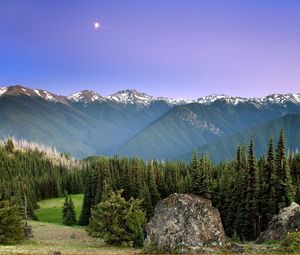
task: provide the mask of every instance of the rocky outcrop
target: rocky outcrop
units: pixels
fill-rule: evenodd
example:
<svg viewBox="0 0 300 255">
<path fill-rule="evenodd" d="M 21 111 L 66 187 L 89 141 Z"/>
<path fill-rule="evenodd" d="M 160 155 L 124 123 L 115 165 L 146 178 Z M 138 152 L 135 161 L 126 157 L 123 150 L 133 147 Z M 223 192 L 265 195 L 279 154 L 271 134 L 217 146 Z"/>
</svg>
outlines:
<svg viewBox="0 0 300 255">
<path fill-rule="evenodd" d="M 210 200 L 192 195 L 184 194 L 173 194 L 170 196 L 160 201 L 155 208 L 155 214 L 146 227 L 147 234 L 146 245 L 161 251 L 163 250 L 187 252 L 202 252 L 204 246 L 223 247 L 227 241 L 218 210 L 213 207 Z"/>
<path fill-rule="evenodd" d="M 287 235 L 288 232 L 298 232 L 300 229 L 300 206 L 296 203 L 293 202 L 290 206 L 282 209 L 279 214 L 274 217 L 271 221 L 267 229 L 267 230 L 262 233 L 261 234 L 257 240 L 258 243 L 260 243 L 272 240 L 277 240 L 282 238 Z"/>
</svg>

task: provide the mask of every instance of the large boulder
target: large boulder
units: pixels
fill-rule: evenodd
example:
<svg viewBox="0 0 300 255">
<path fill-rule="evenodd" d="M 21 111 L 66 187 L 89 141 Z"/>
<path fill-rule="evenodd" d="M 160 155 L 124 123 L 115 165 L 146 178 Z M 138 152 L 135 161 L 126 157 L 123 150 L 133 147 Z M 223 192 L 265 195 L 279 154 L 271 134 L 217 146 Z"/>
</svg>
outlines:
<svg viewBox="0 0 300 255">
<path fill-rule="evenodd" d="M 175 193 L 159 202 L 155 208 L 155 214 L 146 227 L 147 235 L 146 246 L 151 247 L 160 251 L 166 250 L 170 251 L 195 252 L 203 251 L 203 246 L 220 247 L 224 246 L 227 241 L 218 210 L 213 207 L 210 200 L 187 194 L 177 194 Z"/>
<path fill-rule="evenodd" d="M 281 239 L 289 233 L 287 232 L 298 232 L 300 229 L 300 206 L 296 203 L 293 202 L 289 207 L 284 208 L 280 211 L 278 215 L 274 216 L 274 217 L 269 224 L 267 230 L 262 233 L 261 234 L 257 240 L 258 243 L 260 243 L 272 240 L 276 240 Z"/>
</svg>

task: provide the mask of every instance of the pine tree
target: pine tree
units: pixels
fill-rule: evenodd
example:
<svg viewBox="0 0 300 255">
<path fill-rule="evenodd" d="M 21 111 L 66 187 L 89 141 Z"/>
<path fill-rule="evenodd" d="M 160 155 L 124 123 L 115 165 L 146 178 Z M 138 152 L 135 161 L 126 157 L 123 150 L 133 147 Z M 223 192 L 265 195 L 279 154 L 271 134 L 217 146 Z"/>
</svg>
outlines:
<svg viewBox="0 0 300 255">
<path fill-rule="evenodd" d="M 271 220 L 274 214 L 276 214 L 276 177 L 276 171 L 273 140 L 272 137 L 269 141 L 269 144 L 267 158 L 265 165 L 262 168 L 261 180 L 260 201 L 260 211 L 261 215 L 260 224 L 260 230 L 262 231 L 266 229 L 270 220 Z"/>
<path fill-rule="evenodd" d="M 241 150 L 240 146 L 238 146 L 236 155 L 235 168 L 235 173 L 234 177 L 235 179 L 232 190 L 231 190 L 229 194 L 230 200 L 228 209 L 226 211 L 226 216 L 224 224 L 226 227 L 227 231 L 227 235 L 232 236 L 235 234 L 237 235 L 236 228 L 237 223 L 236 221 L 236 217 L 240 203 L 242 198 L 241 197 L 242 193 L 241 186 L 242 170 L 241 154 Z"/>
<path fill-rule="evenodd" d="M 22 218 L 19 212 L 19 209 L 17 205 L 11 206 L 8 201 L 0 201 L 0 243 L 9 243 L 21 241 L 24 237 L 23 228 Z"/>
<path fill-rule="evenodd" d="M 248 227 L 248 234 L 246 237 L 247 240 L 255 240 L 258 234 L 258 215 L 259 217 L 258 208 L 258 198 L 257 200 L 258 192 L 258 172 L 255 155 L 254 154 L 254 144 L 253 139 L 251 139 L 249 147 L 248 158 L 248 171 L 247 186 L 246 209 L 246 213 L 247 221 L 246 223 Z"/>
<path fill-rule="evenodd" d="M 289 167 L 288 164 L 286 157 L 285 146 L 285 141 L 284 130 L 282 129 L 281 128 L 278 143 L 276 151 L 276 178 L 277 176 L 276 187 L 277 187 L 276 192 L 277 201 L 276 202 L 276 212 L 277 212 L 282 208 L 289 206 L 294 199 L 294 190 L 292 184 Z"/>
<path fill-rule="evenodd" d="M 154 207 L 152 205 L 151 200 L 151 196 L 149 190 L 147 186 L 145 186 L 142 191 L 141 193 L 142 203 L 141 205 L 144 210 L 145 210 L 147 219 L 149 220 L 153 215 L 154 213 Z"/>
<path fill-rule="evenodd" d="M 14 145 L 12 140 L 10 137 L 5 143 L 5 148 L 8 152 L 12 153 L 14 149 Z"/>
<path fill-rule="evenodd" d="M 63 209 L 63 224 L 69 226 L 75 225 L 77 223 L 76 219 L 76 215 L 73 202 L 71 197 L 66 196 Z"/>
<path fill-rule="evenodd" d="M 122 190 L 113 193 L 104 201 L 95 206 L 92 210 L 90 222 L 88 229 L 89 235 L 102 238 L 106 243 L 114 245 L 118 245 L 124 243 L 128 243 L 133 242 L 134 245 L 139 246 L 141 245 L 141 240 L 144 239 L 142 230 L 144 226 L 145 222 L 145 214 L 140 207 L 141 201 L 137 199 L 130 198 L 127 202 L 122 196 Z"/>
<path fill-rule="evenodd" d="M 200 169 L 200 163 L 198 159 L 198 154 L 197 149 L 194 149 L 192 160 L 190 164 L 190 170 L 192 178 L 192 182 L 191 193 L 197 195 L 199 195 L 201 192 L 201 188 L 202 182 L 201 184 Z"/>
<path fill-rule="evenodd" d="M 148 177 L 147 182 L 151 198 L 152 209 L 153 208 L 154 208 L 157 203 L 160 199 L 160 195 L 158 191 L 155 176 L 155 174 L 153 170 L 152 162 L 149 162 L 148 166 L 148 170 L 147 173 Z"/>
<path fill-rule="evenodd" d="M 89 172 L 85 186 L 85 189 L 83 203 L 82 209 L 78 224 L 82 226 L 85 226 L 89 224 L 89 220 L 91 213 L 91 209 L 94 204 L 93 205 L 94 200 L 93 187 L 93 172 Z"/>
</svg>

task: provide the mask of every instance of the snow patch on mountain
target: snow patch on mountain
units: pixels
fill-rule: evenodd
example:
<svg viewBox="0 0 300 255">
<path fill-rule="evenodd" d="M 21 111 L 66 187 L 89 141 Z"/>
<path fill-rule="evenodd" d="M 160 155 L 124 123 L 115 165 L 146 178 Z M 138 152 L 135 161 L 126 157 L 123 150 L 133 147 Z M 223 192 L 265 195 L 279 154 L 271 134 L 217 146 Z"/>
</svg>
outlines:
<svg viewBox="0 0 300 255">
<path fill-rule="evenodd" d="M 69 101 L 78 102 L 86 103 L 95 102 L 101 102 L 106 101 L 106 98 L 93 91 L 89 90 L 84 90 L 76 93 L 74 93 L 67 97 L 67 98 Z"/>
<path fill-rule="evenodd" d="M 285 104 L 289 102 L 291 103 L 300 104 L 300 94 L 295 94 L 289 93 L 291 94 L 275 94 L 269 95 L 265 97 L 247 98 L 243 97 L 235 97 L 222 94 L 220 95 L 216 94 L 208 95 L 210 96 L 200 97 L 197 101 L 198 103 L 203 104 L 209 105 L 218 100 L 225 101 L 226 103 L 236 105 L 240 103 L 250 103 L 258 105 L 265 105 L 270 103 L 273 104 Z"/>
<path fill-rule="evenodd" d="M 108 100 L 109 99 L 112 101 L 125 104 L 134 104 L 148 106 L 154 99 L 155 98 L 144 93 L 141 93 L 135 90 L 122 90 L 110 96 L 108 96 Z"/>
<path fill-rule="evenodd" d="M 6 93 L 6 91 L 9 89 L 6 87 L 0 87 L 0 96 L 1 96 Z"/>
<path fill-rule="evenodd" d="M 34 91 L 38 96 L 42 97 L 39 91 L 40 90 L 34 89 Z"/>
<path fill-rule="evenodd" d="M 236 104 L 248 102 L 252 99 L 249 98 L 235 97 L 222 94 L 213 94 L 204 97 L 200 97 L 197 101 L 198 103 L 203 104 L 209 105 L 210 104 L 218 100 L 220 100 L 224 101 L 229 104 L 238 105 Z"/>
</svg>

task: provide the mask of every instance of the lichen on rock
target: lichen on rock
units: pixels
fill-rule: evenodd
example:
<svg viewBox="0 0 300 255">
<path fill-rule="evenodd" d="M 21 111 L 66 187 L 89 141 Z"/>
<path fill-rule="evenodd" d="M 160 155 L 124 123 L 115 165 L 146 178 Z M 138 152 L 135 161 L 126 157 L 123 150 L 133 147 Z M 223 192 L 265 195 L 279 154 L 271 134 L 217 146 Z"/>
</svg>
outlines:
<svg viewBox="0 0 300 255">
<path fill-rule="evenodd" d="M 178 250 L 182 252 L 197 252 L 202 251 L 204 247 L 221 247 L 225 245 L 227 241 L 218 210 L 213 207 L 210 200 L 196 196 L 187 194 L 177 194 L 175 193 L 159 202 L 155 208 L 155 214 L 146 227 L 147 234 L 146 245 L 157 248 L 157 250 Z"/>
</svg>

